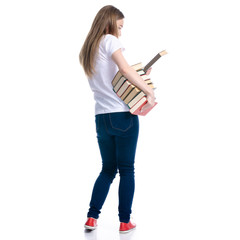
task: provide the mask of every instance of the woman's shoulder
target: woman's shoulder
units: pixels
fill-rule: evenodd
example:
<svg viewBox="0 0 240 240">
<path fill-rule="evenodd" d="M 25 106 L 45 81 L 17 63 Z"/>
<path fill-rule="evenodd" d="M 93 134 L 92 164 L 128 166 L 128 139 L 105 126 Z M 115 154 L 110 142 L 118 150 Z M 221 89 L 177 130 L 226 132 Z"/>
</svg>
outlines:
<svg viewBox="0 0 240 240">
<path fill-rule="evenodd" d="M 111 34 L 106 34 L 105 37 L 107 39 L 117 39 L 117 40 L 119 39 L 115 36 Z"/>
<path fill-rule="evenodd" d="M 104 43 L 114 42 L 118 42 L 119 40 L 117 37 L 111 34 L 107 34 L 103 36 L 102 41 Z"/>
<path fill-rule="evenodd" d="M 104 35 L 100 45 L 100 48 L 104 50 L 108 54 L 112 55 L 112 54 L 116 49 L 120 48 L 124 50 L 124 49 L 121 43 L 117 37 L 113 35 L 109 34 L 105 34 L 107 35 Z"/>
</svg>

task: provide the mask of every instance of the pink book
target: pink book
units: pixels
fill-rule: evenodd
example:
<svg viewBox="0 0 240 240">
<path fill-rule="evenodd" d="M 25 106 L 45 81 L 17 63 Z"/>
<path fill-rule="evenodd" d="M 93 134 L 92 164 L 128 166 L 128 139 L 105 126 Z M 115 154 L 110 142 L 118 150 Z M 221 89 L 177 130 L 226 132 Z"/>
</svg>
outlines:
<svg viewBox="0 0 240 240">
<path fill-rule="evenodd" d="M 157 102 L 155 102 L 154 106 L 144 111 L 141 111 L 143 107 L 147 102 L 147 101 L 146 97 L 144 97 L 140 99 L 130 110 L 131 113 L 135 115 L 145 116 L 146 115 L 157 105 Z"/>
</svg>

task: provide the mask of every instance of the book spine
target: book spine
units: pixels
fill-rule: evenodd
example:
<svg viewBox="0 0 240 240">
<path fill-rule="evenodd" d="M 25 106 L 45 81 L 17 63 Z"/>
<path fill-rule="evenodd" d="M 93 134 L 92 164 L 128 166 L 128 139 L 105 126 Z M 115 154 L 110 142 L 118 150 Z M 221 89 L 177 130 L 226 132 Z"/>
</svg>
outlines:
<svg viewBox="0 0 240 240">
<path fill-rule="evenodd" d="M 113 88 L 116 93 L 118 90 L 119 90 L 126 80 L 126 78 L 122 76 L 115 86 L 113 87 L 115 88 Z"/>
<path fill-rule="evenodd" d="M 131 113 L 133 114 L 147 102 L 147 98 L 145 97 L 144 97 L 140 99 L 130 110 Z"/>
<path fill-rule="evenodd" d="M 120 98 L 122 96 L 127 89 L 131 84 L 127 79 L 117 92 L 117 94 Z"/>
<path fill-rule="evenodd" d="M 144 72 L 148 72 L 147 71 L 161 56 L 160 53 L 158 53 L 144 68 Z"/>
<path fill-rule="evenodd" d="M 144 92 L 141 91 L 141 92 L 134 97 L 128 104 L 129 108 L 131 108 L 142 98 L 146 96 Z"/>
<path fill-rule="evenodd" d="M 121 97 L 121 98 L 124 102 L 125 99 L 131 92 L 134 88 L 134 86 L 133 85 L 129 85 L 129 86 L 122 96 Z"/>
<path fill-rule="evenodd" d="M 142 91 L 136 87 L 134 87 L 134 88 L 131 92 L 124 100 L 125 103 L 127 104 L 137 95 Z"/>
<path fill-rule="evenodd" d="M 122 76 L 120 72 L 121 71 L 118 71 L 114 78 L 112 82 L 112 85 L 115 86 L 121 77 Z"/>
<path fill-rule="evenodd" d="M 125 78 L 126 81 L 126 79 L 122 74 L 121 76 L 120 72 L 117 73 L 119 74 L 115 76 L 113 82 L 112 80 L 112 85 L 114 89 L 116 86 L 122 78 Z M 139 69 L 141 70 L 136 70 L 136 71 L 140 76 L 145 75 L 145 71 L 144 73 L 143 69 Z"/>
</svg>

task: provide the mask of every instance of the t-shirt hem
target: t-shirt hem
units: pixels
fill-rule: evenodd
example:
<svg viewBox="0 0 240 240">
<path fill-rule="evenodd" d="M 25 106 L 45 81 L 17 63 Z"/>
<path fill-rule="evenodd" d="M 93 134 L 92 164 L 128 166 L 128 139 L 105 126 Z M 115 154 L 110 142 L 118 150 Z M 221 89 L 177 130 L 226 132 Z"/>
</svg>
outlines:
<svg viewBox="0 0 240 240">
<path fill-rule="evenodd" d="M 95 112 L 95 115 L 104 114 L 110 113 L 123 112 L 128 112 L 131 110 L 129 109 L 130 110 L 122 109 L 117 109 L 113 110 L 104 110 Z"/>
</svg>

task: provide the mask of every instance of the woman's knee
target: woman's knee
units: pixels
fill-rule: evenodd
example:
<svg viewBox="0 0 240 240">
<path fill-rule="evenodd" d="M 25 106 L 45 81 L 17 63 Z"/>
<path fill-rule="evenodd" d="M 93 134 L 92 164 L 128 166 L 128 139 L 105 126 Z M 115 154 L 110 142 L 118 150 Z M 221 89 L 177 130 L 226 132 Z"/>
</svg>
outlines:
<svg viewBox="0 0 240 240">
<path fill-rule="evenodd" d="M 122 166 L 120 167 L 119 168 L 119 172 L 120 176 L 133 176 L 135 172 L 134 166 Z"/>
<path fill-rule="evenodd" d="M 114 179 L 116 175 L 117 171 L 118 170 L 113 169 L 115 170 L 103 169 L 102 170 L 100 174 L 108 181 L 112 182 Z"/>
</svg>

